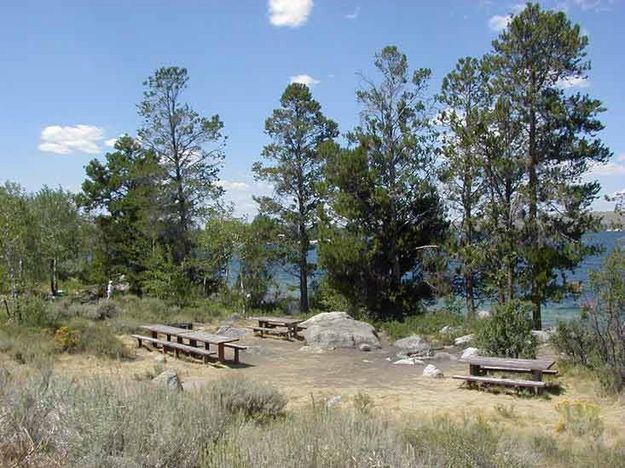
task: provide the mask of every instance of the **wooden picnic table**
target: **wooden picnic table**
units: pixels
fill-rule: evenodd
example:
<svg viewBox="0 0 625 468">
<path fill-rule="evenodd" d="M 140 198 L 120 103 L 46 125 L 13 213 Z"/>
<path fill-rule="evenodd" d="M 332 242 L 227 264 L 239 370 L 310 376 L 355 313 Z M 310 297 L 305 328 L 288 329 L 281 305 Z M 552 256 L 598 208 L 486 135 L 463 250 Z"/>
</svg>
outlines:
<svg viewBox="0 0 625 468">
<path fill-rule="evenodd" d="M 543 359 L 523 359 L 509 358 L 483 357 L 475 356 L 459 360 L 469 364 L 469 371 L 471 375 L 483 375 L 488 371 L 498 371 L 521 372 L 532 373 L 534 381 L 542 381 L 542 377 L 544 373 L 553 373 L 556 371 L 550 371 L 551 367 L 555 364 L 555 360 Z"/>
<path fill-rule="evenodd" d="M 159 324 L 140 325 L 140 328 L 150 331 L 153 338 L 157 338 L 159 333 L 167 337 L 167 341 L 171 341 L 172 336 L 176 337 L 178 343 L 182 344 L 184 339 L 188 339 L 190 346 L 197 347 L 198 342 L 203 343 L 206 350 L 209 350 L 211 344 L 218 346 L 218 360 L 223 363 L 225 359 L 225 344 L 234 342 L 240 339 L 223 336 L 200 331 L 191 330 Z"/>
<path fill-rule="evenodd" d="M 542 380 L 543 374 L 547 373 L 552 374 L 558 373 L 550 368 L 555 364 L 554 360 L 500 358 L 475 356 L 459 360 L 469 364 L 469 371 L 470 375 L 466 376 L 455 375 L 451 378 L 463 380 L 471 384 L 485 384 L 518 387 L 533 388 L 538 395 L 546 385 Z M 486 376 L 488 371 L 496 371 L 520 373 L 532 373 L 533 380 L 503 378 Z"/>
<path fill-rule="evenodd" d="M 239 340 L 238 338 L 228 337 L 220 335 L 217 335 L 201 331 L 191 331 L 185 330 L 184 332 L 178 333 L 177 337 L 189 339 L 191 346 L 197 346 L 197 342 L 203 343 L 206 349 L 208 350 L 211 344 L 218 346 L 218 359 L 221 363 L 225 361 L 225 345 Z"/>
<path fill-rule="evenodd" d="M 299 329 L 299 324 L 304 320 L 290 317 L 279 317 L 262 316 L 258 317 L 251 317 L 251 320 L 255 320 L 258 321 L 259 327 L 254 327 L 254 331 L 259 331 L 262 338 L 264 331 L 271 331 L 277 327 L 282 327 L 287 329 L 287 338 L 296 337 Z"/>
<path fill-rule="evenodd" d="M 176 336 L 180 333 L 190 331 L 187 329 L 159 324 L 149 324 L 147 325 L 141 325 L 139 328 L 147 330 L 151 332 L 152 338 L 157 338 L 159 333 L 166 336 L 168 341 L 171 341 L 171 336 Z"/>
</svg>

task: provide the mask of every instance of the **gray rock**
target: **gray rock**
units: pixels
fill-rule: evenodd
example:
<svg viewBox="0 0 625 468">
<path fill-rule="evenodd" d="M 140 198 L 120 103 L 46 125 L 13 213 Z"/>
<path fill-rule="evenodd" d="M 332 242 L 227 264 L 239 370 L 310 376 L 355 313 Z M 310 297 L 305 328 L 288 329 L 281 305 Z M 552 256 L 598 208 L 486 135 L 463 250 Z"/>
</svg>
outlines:
<svg viewBox="0 0 625 468">
<path fill-rule="evenodd" d="M 310 346 L 326 349 L 337 348 L 353 348 L 358 347 L 363 343 L 367 344 L 372 348 L 380 348 L 380 343 L 375 328 L 368 323 L 355 320 L 343 312 L 332 312 L 328 313 L 321 313 L 304 322 L 305 329 L 303 333 L 306 343 Z"/>
<path fill-rule="evenodd" d="M 237 314 L 235 313 L 226 318 L 221 324 L 220 327 L 228 327 L 232 326 L 235 322 L 236 320 L 240 318 L 239 314 Z"/>
<path fill-rule="evenodd" d="M 480 356 L 480 350 L 477 348 L 473 347 L 469 347 L 464 350 L 464 351 L 461 357 L 461 359 L 466 359 L 470 357 L 476 356 Z"/>
<path fill-rule="evenodd" d="M 340 319 L 353 319 L 345 312 L 324 312 L 316 315 L 299 324 L 300 327 L 305 328 L 310 326 L 321 322 L 325 322 Z"/>
<path fill-rule="evenodd" d="M 443 372 L 438 368 L 435 366 L 431 364 L 429 364 L 424 368 L 422 376 L 426 377 L 435 378 L 443 378 L 444 376 Z"/>
<path fill-rule="evenodd" d="M 542 344 L 548 343 L 553 335 L 554 334 L 554 330 L 532 330 L 531 332 L 536 338 L 537 343 Z"/>
<path fill-rule="evenodd" d="M 471 342 L 474 338 L 474 334 L 468 334 L 470 335 L 466 335 L 456 338 L 454 341 L 454 345 L 458 346 L 462 346 L 467 344 Z"/>
<path fill-rule="evenodd" d="M 431 344 L 427 342 L 421 337 L 417 335 L 413 335 L 408 337 L 397 340 L 393 343 L 393 346 L 401 350 L 399 354 L 406 355 L 410 355 L 414 354 L 421 355 L 426 355 L 430 353 L 431 349 Z"/>
<path fill-rule="evenodd" d="M 410 358 L 406 358 L 393 362 L 394 365 L 415 365 L 414 359 Z"/>
<path fill-rule="evenodd" d="M 155 384 L 163 386 L 171 390 L 182 391 L 183 387 L 179 378 L 176 372 L 170 369 L 171 370 L 166 370 L 157 376 L 152 380 Z"/>
<path fill-rule="evenodd" d="M 450 353 L 446 352 L 436 352 L 432 357 L 432 359 L 439 360 L 450 360 L 454 361 L 458 359 L 456 356 Z"/>
<path fill-rule="evenodd" d="M 326 401 L 325 406 L 328 408 L 335 406 L 339 404 L 342 398 L 340 395 L 337 395 L 331 398 Z"/>
<path fill-rule="evenodd" d="M 251 333 L 252 330 L 244 328 L 239 328 L 228 325 L 223 325 L 217 330 L 216 334 L 219 335 L 228 337 L 233 338 L 241 338 Z"/>
<path fill-rule="evenodd" d="M 365 352 L 373 351 L 372 350 L 372 348 L 370 344 L 366 343 L 361 343 L 359 346 L 359 350 Z"/>
<path fill-rule="evenodd" d="M 457 333 L 461 330 L 461 327 L 456 326 L 446 325 L 439 332 L 440 334 L 447 335 L 451 335 Z"/>
<path fill-rule="evenodd" d="M 307 346 L 302 346 L 302 347 L 298 349 L 298 351 L 303 352 L 311 353 L 315 354 L 319 354 L 324 352 L 324 350 L 320 348 L 306 345 Z"/>
<path fill-rule="evenodd" d="M 491 317 L 491 312 L 488 310 L 479 310 L 476 315 L 478 319 L 486 319 Z"/>
</svg>

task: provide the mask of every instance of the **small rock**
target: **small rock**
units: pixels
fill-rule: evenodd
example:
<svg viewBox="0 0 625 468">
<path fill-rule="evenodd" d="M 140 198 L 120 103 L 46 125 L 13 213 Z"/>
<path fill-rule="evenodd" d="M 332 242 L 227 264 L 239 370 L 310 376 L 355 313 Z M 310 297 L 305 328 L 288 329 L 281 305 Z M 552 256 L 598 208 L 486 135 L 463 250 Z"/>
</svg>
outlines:
<svg viewBox="0 0 625 468">
<path fill-rule="evenodd" d="M 325 406 L 329 408 L 330 407 L 335 406 L 340 402 L 342 398 L 340 395 L 337 395 L 327 400 Z"/>
<path fill-rule="evenodd" d="M 457 357 L 447 352 L 437 352 L 433 355 L 432 359 L 442 360 L 457 360 Z"/>
<path fill-rule="evenodd" d="M 449 335 L 454 334 L 460 331 L 461 327 L 456 326 L 446 325 L 438 332 L 441 334 L 445 335 Z"/>
<path fill-rule="evenodd" d="M 467 344 L 473 340 L 474 339 L 474 335 L 472 334 L 468 334 L 470 335 L 466 335 L 456 338 L 454 341 L 454 345 L 459 346 L 461 346 Z"/>
<path fill-rule="evenodd" d="M 298 351 L 302 352 L 306 352 L 314 354 L 320 354 L 324 352 L 324 349 L 318 347 L 305 345 L 305 346 L 300 347 Z"/>
<path fill-rule="evenodd" d="M 363 359 L 362 362 L 365 363 L 371 363 L 372 361 L 365 359 Z"/>
<path fill-rule="evenodd" d="M 176 372 L 172 370 L 166 370 L 157 376 L 152 380 L 155 384 L 163 386 L 171 390 L 182 391 L 183 389 L 181 382 Z"/>
<path fill-rule="evenodd" d="M 532 330 L 531 333 L 536 337 L 536 341 L 540 344 L 543 344 L 548 343 L 552 336 L 554 332 L 553 330 Z"/>
<path fill-rule="evenodd" d="M 431 364 L 429 364 L 424 368 L 422 376 L 426 377 L 435 378 L 443 378 L 444 376 L 443 372 L 438 368 L 435 366 Z"/>
<path fill-rule="evenodd" d="M 415 365 L 415 361 L 411 358 L 404 358 L 406 359 L 401 359 L 392 363 L 395 365 Z"/>
<path fill-rule="evenodd" d="M 473 347 L 469 347 L 464 350 L 464 351 L 461 357 L 461 359 L 467 359 L 467 358 L 480 355 L 480 350 L 477 348 Z"/>
<path fill-rule="evenodd" d="M 360 351 L 367 352 L 371 351 L 372 349 L 371 345 L 367 343 L 361 343 L 359 346 Z"/>
<path fill-rule="evenodd" d="M 491 312 L 488 310 L 481 310 L 476 312 L 478 313 L 476 314 L 478 319 L 486 319 L 491 317 Z"/>
</svg>

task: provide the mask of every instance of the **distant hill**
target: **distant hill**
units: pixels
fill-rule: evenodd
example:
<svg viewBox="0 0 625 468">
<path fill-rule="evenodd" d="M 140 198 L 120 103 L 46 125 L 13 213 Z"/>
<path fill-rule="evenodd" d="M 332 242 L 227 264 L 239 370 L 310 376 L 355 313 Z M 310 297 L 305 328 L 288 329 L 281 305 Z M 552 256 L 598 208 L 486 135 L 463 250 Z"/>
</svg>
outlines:
<svg viewBox="0 0 625 468">
<path fill-rule="evenodd" d="M 621 230 L 625 228 L 625 215 L 616 213 L 613 211 L 597 211 L 594 213 L 602 218 L 602 225 L 605 230 L 617 229 Z"/>
</svg>

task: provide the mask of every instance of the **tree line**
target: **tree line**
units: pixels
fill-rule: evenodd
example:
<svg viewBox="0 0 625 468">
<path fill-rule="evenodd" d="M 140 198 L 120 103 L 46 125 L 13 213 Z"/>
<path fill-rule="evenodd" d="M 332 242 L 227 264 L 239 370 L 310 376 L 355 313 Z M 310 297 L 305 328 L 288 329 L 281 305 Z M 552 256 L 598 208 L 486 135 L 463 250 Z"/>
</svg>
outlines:
<svg viewBox="0 0 625 468">
<path fill-rule="evenodd" d="M 581 235 L 600 226 L 590 207 L 600 191 L 599 183 L 584 178 L 591 165 L 606 162 L 612 154 L 598 136 L 603 127 L 599 117 L 605 109 L 600 101 L 565 85 L 586 76 L 591 66 L 586 54 L 589 39 L 561 12 L 549 11 L 531 3 L 511 20 L 483 56 L 461 58 L 436 92 L 430 91 L 431 71 L 426 68 L 410 69 L 407 57 L 395 46 L 387 46 L 374 56 L 375 75 L 363 76 L 355 97 L 360 106 L 360 124 L 340 134 L 338 124 L 325 115 L 308 87 L 294 82 L 285 88 L 278 106 L 265 121 L 266 144 L 252 170 L 255 177 L 272 185 L 272 196 L 255 197 L 259 214 L 249 223 L 234 217 L 219 183 L 219 171 L 226 153 L 224 125 L 218 115 L 203 116 L 183 99 L 189 78 L 185 68 L 163 67 L 144 82 L 145 92 L 138 108 L 143 123 L 134 136 L 121 136 L 104 160 L 94 159 L 87 166 L 80 194 L 46 188 L 32 195 L 10 182 L 0 189 L 0 292 L 13 298 L 46 280 L 52 295 L 58 292 L 58 278 L 76 278 L 85 283 L 100 284 L 122 276 L 131 291 L 181 302 L 192 296 L 238 293 L 252 307 L 261 307 L 275 282 L 275 268 L 286 268 L 298 277 L 300 311 L 309 311 L 311 278 L 317 270 L 323 270 L 323 287 L 376 319 L 400 318 L 423 310 L 423 300 L 452 293 L 463 296 L 470 317 L 483 298 L 505 304 L 520 299 L 531 302 L 534 328 L 541 327 L 541 304 L 567 293 L 566 275 L 598 247 L 583 244 Z M 234 258 L 239 264 L 236 281 L 228 281 Z M 318 259 L 312 262 L 310 253 L 316 247 Z"/>
</svg>

